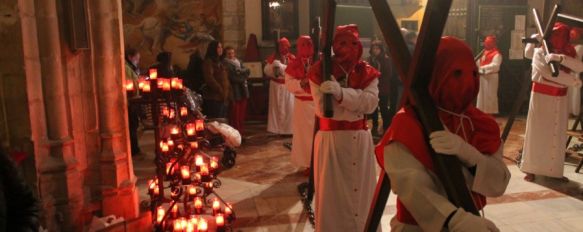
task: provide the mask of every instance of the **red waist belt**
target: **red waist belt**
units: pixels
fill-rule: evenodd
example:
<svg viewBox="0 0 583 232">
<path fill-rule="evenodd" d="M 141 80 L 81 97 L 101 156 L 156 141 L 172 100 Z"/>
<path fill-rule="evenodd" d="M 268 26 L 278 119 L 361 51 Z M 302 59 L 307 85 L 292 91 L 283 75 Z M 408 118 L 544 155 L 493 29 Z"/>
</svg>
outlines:
<svg viewBox="0 0 583 232">
<path fill-rule="evenodd" d="M 299 99 L 297 100 L 306 101 L 313 101 L 313 97 L 311 96 L 295 96 L 295 98 Z"/>
<path fill-rule="evenodd" d="M 348 130 L 365 130 L 369 129 L 367 128 L 366 119 L 364 119 L 356 121 L 339 121 L 326 118 L 319 118 L 319 130 L 322 131 Z"/>
<path fill-rule="evenodd" d="M 556 87 L 541 83 L 535 82 L 533 82 L 532 87 L 532 91 L 535 92 L 547 95 L 554 96 L 565 96 L 567 93 L 567 88 Z"/>
<path fill-rule="evenodd" d="M 276 78 L 270 77 L 270 80 L 276 82 L 274 83 L 285 84 L 285 79 Z"/>
</svg>

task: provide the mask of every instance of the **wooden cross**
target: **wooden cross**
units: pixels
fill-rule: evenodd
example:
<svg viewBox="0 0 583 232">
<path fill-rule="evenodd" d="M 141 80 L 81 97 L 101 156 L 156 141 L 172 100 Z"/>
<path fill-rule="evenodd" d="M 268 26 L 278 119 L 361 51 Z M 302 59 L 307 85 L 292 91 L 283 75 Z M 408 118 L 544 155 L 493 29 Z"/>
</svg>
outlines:
<svg viewBox="0 0 583 232">
<path fill-rule="evenodd" d="M 393 62 L 397 68 L 405 86 L 407 87 L 403 93 L 413 105 L 414 110 L 424 129 L 426 140 L 426 144 L 430 149 L 430 154 L 434 164 L 435 171 L 447 194 L 449 201 L 456 206 L 474 214 L 480 215 L 474 204 L 462 173 L 462 167 L 459 160 L 454 156 L 436 154 L 429 144 L 428 135 L 432 132 L 444 129 L 438 117 L 436 108 L 428 91 L 428 87 L 431 81 L 435 54 L 439 44 L 444 26 L 447 19 L 452 0 L 428 0 L 412 61 L 398 26 L 388 4 L 385 0 L 369 0 L 391 54 Z M 365 228 L 365 231 L 376 231 L 390 191 L 388 177 L 383 169 L 380 176 Z"/>
</svg>

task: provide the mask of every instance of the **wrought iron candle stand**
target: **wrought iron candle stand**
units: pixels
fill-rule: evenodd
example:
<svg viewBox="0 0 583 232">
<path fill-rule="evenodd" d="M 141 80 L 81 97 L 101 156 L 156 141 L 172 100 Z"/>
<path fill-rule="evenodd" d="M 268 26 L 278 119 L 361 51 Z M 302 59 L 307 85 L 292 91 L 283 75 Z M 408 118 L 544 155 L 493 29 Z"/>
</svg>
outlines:
<svg viewBox="0 0 583 232">
<path fill-rule="evenodd" d="M 140 80 L 137 87 L 131 80 L 126 83 L 126 89 L 129 95 L 140 91 L 140 99 L 132 103 L 150 104 L 155 134 L 155 161 L 157 169 L 157 176 L 148 181 L 148 191 L 150 198 L 150 207 L 155 231 L 183 231 L 188 232 L 221 231 L 228 231 L 232 230 L 231 226 L 235 219 L 235 215 L 232 206 L 223 200 L 213 189 L 221 187 L 221 181 L 216 177 L 222 168 L 220 164 L 225 163 L 226 168 L 234 163 L 234 151 L 227 148 L 225 152 L 229 157 L 220 159 L 204 152 L 212 145 L 209 140 L 212 136 L 205 127 L 205 118 L 198 105 L 189 104 L 181 78 L 158 78 L 156 69 L 150 69 L 149 80 Z"/>
</svg>

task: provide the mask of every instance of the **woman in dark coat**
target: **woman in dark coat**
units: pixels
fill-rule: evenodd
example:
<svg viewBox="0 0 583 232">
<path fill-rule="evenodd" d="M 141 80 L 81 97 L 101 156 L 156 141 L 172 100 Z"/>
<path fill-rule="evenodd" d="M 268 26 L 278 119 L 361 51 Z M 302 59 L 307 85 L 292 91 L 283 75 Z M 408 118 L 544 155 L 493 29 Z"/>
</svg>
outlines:
<svg viewBox="0 0 583 232">
<path fill-rule="evenodd" d="M 203 62 L 203 75 L 206 87 L 204 88 L 202 93 L 204 101 L 203 106 L 203 112 L 210 118 L 226 118 L 226 109 L 231 90 L 227 74 L 227 72 L 223 63 L 223 48 L 221 43 L 217 41 L 212 41 L 208 46 L 205 58 Z"/>
<path fill-rule="evenodd" d="M 231 97 L 229 119 L 229 123 L 242 134 L 243 132 L 243 126 L 246 114 L 247 100 L 249 97 L 249 92 L 247 84 L 247 79 L 250 73 L 250 70 L 244 67 L 240 61 L 236 56 L 235 49 L 232 47 L 225 47 L 226 54 L 226 58 L 224 59 L 224 63 L 227 70 L 231 88 Z"/>
</svg>

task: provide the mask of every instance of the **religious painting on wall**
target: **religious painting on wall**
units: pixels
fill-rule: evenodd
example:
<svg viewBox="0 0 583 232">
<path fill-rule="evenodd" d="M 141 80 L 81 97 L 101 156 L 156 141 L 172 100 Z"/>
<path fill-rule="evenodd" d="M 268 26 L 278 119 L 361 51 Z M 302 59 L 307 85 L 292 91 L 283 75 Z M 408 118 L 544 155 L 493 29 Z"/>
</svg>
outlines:
<svg viewBox="0 0 583 232">
<path fill-rule="evenodd" d="M 274 31 L 278 31 L 279 37 L 286 37 L 290 39 L 294 39 L 298 37 L 299 26 L 298 25 L 298 0 L 262 0 L 262 40 L 273 40 Z"/>
<path fill-rule="evenodd" d="M 173 63 L 179 68 L 186 69 L 190 55 L 198 50 L 204 55 L 209 42 L 214 39 L 222 39 L 222 1 L 188 0 L 122 0 L 124 40 L 125 45 L 139 50 L 141 55 L 140 68 L 144 69 L 155 63 L 156 55 L 161 52 L 171 52 Z"/>
</svg>

